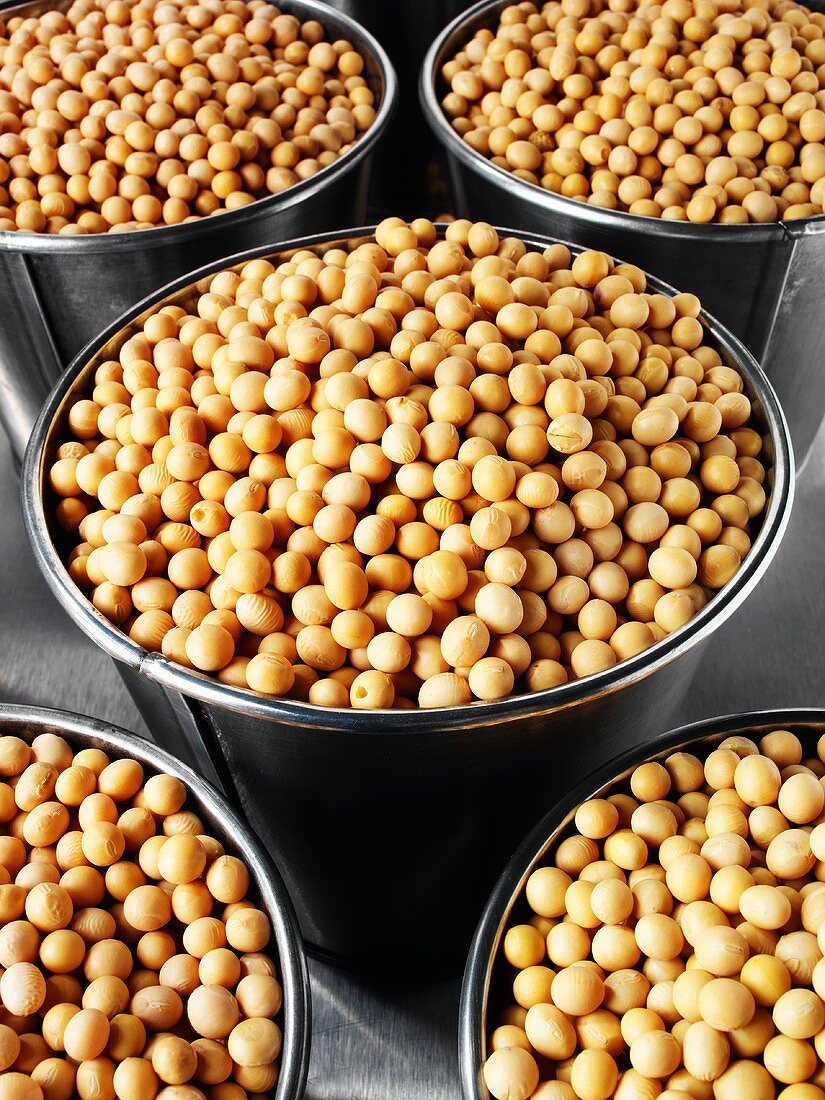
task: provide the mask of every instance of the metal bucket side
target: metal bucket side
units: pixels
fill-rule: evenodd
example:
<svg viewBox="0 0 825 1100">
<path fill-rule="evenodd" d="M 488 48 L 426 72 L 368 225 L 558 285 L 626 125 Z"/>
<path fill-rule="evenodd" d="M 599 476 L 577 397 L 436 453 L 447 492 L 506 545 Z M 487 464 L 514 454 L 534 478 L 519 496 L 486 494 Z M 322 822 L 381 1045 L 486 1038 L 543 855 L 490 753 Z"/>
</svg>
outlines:
<svg viewBox="0 0 825 1100">
<path fill-rule="evenodd" d="M 298 1100 L 303 1096 L 308 1070 L 311 1027 L 311 1007 L 308 971 L 298 926 L 289 896 L 279 873 L 259 841 L 223 797 L 200 776 L 162 749 L 131 733 L 92 718 L 53 709 L 0 703 L 0 734 L 12 734 L 28 741 L 41 733 L 54 733 L 72 742 L 133 758 L 153 771 L 162 771 L 179 779 L 186 785 L 188 798 L 211 829 L 246 862 L 255 888 L 270 918 L 275 939 L 279 977 L 284 991 L 284 1028 L 279 1080 L 272 1100 Z"/>
<path fill-rule="evenodd" d="M 766 310 L 775 302 L 761 357 L 766 373 L 774 384 L 792 428 L 791 433 L 800 470 L 810 454 L 825 413 L 825 328 L 822 317 L 823 291 L 825 284 L 825 217 L 791 222 L 787 224 L 788 245 L 778 249 L 762 272 L 767 287 L 761 298 Z M 767 288 L 775 285 L 777 272 L 782 271 L 781 261 L 787 255 L 787 264 L 776 297 L 767 297 Z"/>
<path fill-rule="evenodd" d="M 799 466 L 807 456 L 825 413 L 825 372 L 819 367 L 825 355 L 825 330 L 819 322 L 822 283 L 825 276 L 825 215 L 786 223 L 735 225 L 695 225 L 605 210 L 551 193 L 517 178 L 473 151 L 455 132 L 441 111 L 438 94 L 442 64 L 480 28 L 494 25 L 506 1 L 483 0 L 451 23 L 433 43 L 422 68 L 419 91 L 422 108 L 428 123 L 446 150 L 457 211 L 537 232 L 554 234 L 619 256 L 702 298 L 710 312 L 746 344 L 763 366 L 774 385 L 788 417 Z"/>
<path fill-rule="evenodd" d="M 353 42 L 367 59 L 366 75 L 381 99 L 375 122 L 345 155 L 324 170 L 280 194 L 263 198 L 243 208 L 188 223 L 126 233 L 63 237 L 0 231 L 0 356 L 0 419 L 19 461 L 28 437 L 27 427 L 60 374 L 82 347 L 125 310 L 173 278 L 215 259 L 257 245 L 263 239 L 283 239 L 365 220 L 368 184 L 375 147 L 386 135 L 398 104 L 398 84 L 392 64 L 382 46 L 365 30 L 346 15 L 314 0 L 287 0 L 281 7 L 303 18 L 317 18 L 334 33 Z M 24 10 L 43 8 L 42 0 L 18 6 Z"/>
<path fill-rule="evenodd" d="M 573 818 L 578 804 L 590 798 L 603 797 L 619 783 L 624 781 L 638 764 L 651 759 L 662 760 L 675 751 L 690 751 L 698 745 L 712 745 L 734 734 L 757 737 L 779 727 L 801 735 L 821 735 L 825 729 L 825 710 L 813 708 L 771 710 L 731 715 L 703 720 L 660 735 L 640 750 L 641 745 L 624 752 L 601 766 L 571 791 L 562 796 L 522 842 L 502 872 L 484 908 L 471 944 L 463 979 L 459 1015 L 458 1056 L 463 1100 L 492 1100 L 481 1072 L 487 1053 L 487 1011 L 489 998 L 496 988 L 496 965 L 499 948 L 511 915 L 519 910 L 526 882 L 532 872 L 547 859 L 552 847 Z"/>
<path fill-rule="evenodd" d="M 237 801 L 283 870 L 309 950 L 352 968 L 381 975 L 390 953 L 403 971 L 459 972 L 481 904 L 515 843 L 547 805 L 599 759 L 646 741 L 672 720 L 696 672 L 709 639 L 703 639 L 682 658 L 610 694 L 592 694 L 567 708 L 491 721 L 474 727 L 411 731 L 403 737 L 364 738 L 345 730 L 298 727 L 280 719 L 264 720 L 205 703 L 193 704 L 217 745 L 232 780 Z M 172 696 L 171 690 L 140 677 L 142 694 Z"/>
<path fill-rule="evenodd" d="M 316 947 L 351 958 L 384 905 L 392 904 L 400 922 L 410 916 L 410 878 L 423 870 L 410 862 L 425 826 L 433 867 L 413 883 L 422 903 L 433 895 L 426 882 L 443 881 L 459 907 L 463 899 L 457 872 L 471 875 L 483 840 L 492 852 L 475 889 L 478 897 L 489 884 L 501 842 L 503 854 L 538 811 L 556 775 L 547 775 L 547 759 L 568 765 L 567 778 L 590 766 L 588 754 L 596 736 L 612 751 L 650 735 L 668 721 L 699 660 L 698 647 L 743 600 L 767 567 L 787 524 L 793 490 L 792 463 L 786 426 L 769 384 L 742 345 L 711 321 L 712 332 L 726 359 L 741 366 L 755 410 L 772 441 L 775 463 L 769 506 L 752 551 L 736 578 L 685 630 L 605 674 L 545 692 L 449 710 L 397 712 L 355 712 L 273 700 L 222 685 L 140 649 L 105 620 L 70 581 L 51 537 L 45 510 L 46 465 L 74 388 L 82 386 L 124 326 L 137 325 L 148 304 L 143 302 L 82 353 L 57 386 L 34 429 L 24 472 L 24 513 L 38 562 L 59 601 L 85 632 L 122 665 L 131 692 L 150 715 L 186 701 L 194 719 L 176 727 L 176 744 L 194 744 L 195 759 L 210 759 L 217 774 L 275 845 L 306 844 L 303 856 L 315 872 L 312 883 L 299 865 L 282 864 L 296 895 L 305 931 Z M 358 872 L 362 917 L 348 926 L 344 912 L 332 912 L 328 903 L 333 881 L 343 892 Z M 186 291 L 196 279 L 227 266 L 225 261 L 179 281 L 149 301 L 154 304 Z M 498 838 L 490 823 L 502 825 L 501 798 L 512 811 L 514 827 Z M 342 234 L 329 234 L 283 247 L 330 244 Z M 467 925 L 455 933 L 459 949 L 474 917 L 466 912 Z M 392 864 L 403 851 L 408 862 L 402 871 Z M 370 229 L 349 231 L 349 239 L 371 235 Z M 381 851 L 381 861 L 362 858 L 367 851 Z M 378 889 L 393 876 L 393 894 Z M 269 246 L 246 256 L 272 254 Z M 386 922 L 374 935 L 390 934 Z M 482 809 L 476 792 L 487 791 Z M 419 921 L 433 915 L 425 906 Z M 510 742 L 518 736 L 518 754 Z"/>
</svg>

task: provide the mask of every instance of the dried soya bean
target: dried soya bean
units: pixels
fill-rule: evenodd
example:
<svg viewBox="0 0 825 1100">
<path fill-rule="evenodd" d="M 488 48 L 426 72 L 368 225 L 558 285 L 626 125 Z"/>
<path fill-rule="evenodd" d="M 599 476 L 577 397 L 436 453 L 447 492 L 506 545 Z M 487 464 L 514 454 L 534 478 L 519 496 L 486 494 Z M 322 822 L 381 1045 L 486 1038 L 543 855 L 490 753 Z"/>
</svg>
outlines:
<svg viewBox="0 0 825 1100">
<path fill-rule="evenodd" d="M 741 377 L 706 339 L 695 296 L 648 293 L 642 271 L 593 251 L 573 257 L 562 244 L 538 252 L 482 223 L 454 222 L 440 241 L 431 222 L 382 221 L 375 240 L 253 261 L 211 277 L 183 304 L 163 305 L 95 371 L 93 387 L 75 399 L 50 474 L 58 523 L 70 535 L 69 573 L 99 611 L 140 645 L 236 687 L 336 708 L 443 707 L 550 688 L 609 669 L 686 624 L 737 573 L 766 504 L 767 468 Z"/>
</svg>

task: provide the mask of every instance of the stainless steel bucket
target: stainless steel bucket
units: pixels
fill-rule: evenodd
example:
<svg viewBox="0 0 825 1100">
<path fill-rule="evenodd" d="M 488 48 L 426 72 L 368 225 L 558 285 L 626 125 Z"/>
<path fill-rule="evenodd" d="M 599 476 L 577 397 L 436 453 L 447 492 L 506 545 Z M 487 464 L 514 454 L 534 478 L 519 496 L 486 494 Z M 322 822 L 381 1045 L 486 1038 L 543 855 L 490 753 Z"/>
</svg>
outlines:
<svg viewBox="0 0 825 1100">
<path fill-rule="evenodd" d="M 377 40 L 347 16 L 314 0 L 285 0 L 277 6 L 303 20 L 316 18 L 336 36 L 350 40 L 366 59 L 365 76 L 372 85 L 379 104 L 376 121 L 350 151 L 315 176 L 240 209 L 188 223 L 126 233 L 63 237 L 0 230 L 0 419 L 19 458 L 25 448 L 27 432 L 43 400 L 68 364 L 84 345 L 125 310 L 169 280 L 210 261 L 269 240 L 284 239 L 365 220 L 369 177 L 374 151 L 388 129 L 397 105 L 398 85 L 392 64 Z M 2 13 L 31 13 L 54 7 L 68 7 L 70 0 L 57 3 L 36 2 L 2 8 Z"/>
<path fill-rule="evenodd" d="M 433 215 L 446 212 L 451 206 L 447 180 L 446 161 L 442 149 L 421 115 L 416 90 L 418 77 L 425 54 L 433 39 L 445 25 L 469 7 L 470 0 L 329 0 L 332 7 L 344 12 L 371 32 L 387 50 L 399 78 L 399 109 L 382 146 L 382 156 L 373 166 L 370 184 L 370 202 L 373 210 L 392 215 L 414 216 L 429 212 Z"/>
<path fill-rule="evenodd" d="M 697 292 L 712 314 L 745 343 L 761 364 L 776 389 L 790 425 L 798 468 L 807 456 L 825 413 L 825 327 L 822 323 L 823 287 L 825 283 L 825 216 L 781 223 L 734 225 L 695 225 L 605 210 L 551 193 L 524 181 L 475 153 L 455 132 L 440 108 L 441 68 L 480 28 L 497 26 L 499 14 L 510 0 L 483 0 L 448 25 L 431 46 L 421 72 L 419 92 L 423 113 L 447 154 L 456 212 L 566 239 L 622 257 L 685 291 Z"/>
<path fill-rule="evenodd" d="M 710 719 L 682 727 L 653 739 L 648 745 L 627 751 L 599 767 L 571 792 L 565 793 L 526 838 L 506 865 L 484 909 L 469 952 L 463 981 L 459 1014 L 459 1064 L 463 1100 L 493 1100 L 480 1072 L 487 1057 L 488 1008 L 501 989 L 502 968 L 496 965 L 500 945 L 512 916 L 517 916 L 523 901 L 524 886 L 531 873 L 546 860 L 563 831 L 571 822 L 580 803 L 590 798 L 603 797 L 617 785 L 625 781 L 636 766 L 649 759 L 663 759 L 675 751 L 693 752 L 700 746 L 709 748 L 732 735 L 741 735 L 758 739 L 769 731 L 782 728 L 815 742 L 825 731 L 825 710 L 804 708 L 769 710 Z"/>
<path fill-rule="evenodd" d="M 13 735 L 29 742 L 40 734 L 51 733 L 64 737 L 74 748 L 94 747 L 117 756 L 135 759 L 152 772 L 164 772 L 181 780 L 188 790 L 187 805 L 198 813 L 213 835 L 243 859 L 248 867 L 253 888 L 270 919 L 274 935 L 279 979 L 284 990 L 283 1042 L 278 1083 L 271 1100 L 299 1100 L 303 1095 L 307 1079 L 311 1026 L 311 1007 L 307 965 L 293 908 L 279 873 L 259 841 L 222 796 L 199 776 L 161 749 L 141 738 L 95 719 L 53 709 L 5 704 L 0 704 L 0 735 Z"/>
<path fill-rule="evenodd" d="M 359 712 L 266 698 L 216 682 L 142 649 L 108 622 L 73 584 L 53 540 L 47 473 L 75 394 L 85 391 L 99 359 L 109 358 L 118 334 L 136 324 L 148 307 L 191 295 L 194 281 L 250 257 L 372 235 L 365 228 L 262 249 L 208 267 L 164 289 L 119 320 L 75 360 L 51 395 L 32 433 L 23 475 L 24 514 L 36 559 L 58 600 L 84 632 L 114 658 L 145 719 L 166 747 L 217 779 L 238 803 L 282 870 L 310 949 L 353 967 L 386 973 L 390 954 L 393 967 L 432 972 L 460 966 L 479 909 L 512 846 L 547 805 L 597 758 L 604 759 L 644 742 L 670 721 L 696 671 L 703 644 L 754 588 L 775 553 L 787 524 L 793 491 L 792 457 L 784 417 L 769 382 L 743 346 L 709 317 L 704 318 L 723 359 L 738 366 L 773 455 L 774 467 L 763 524 L 738 575 L 682 630 L 606 672 L 547 691 L 451 709 Z M 654 280 L 655 289 L 671 295 L 675 291 Z"/>
</svg>

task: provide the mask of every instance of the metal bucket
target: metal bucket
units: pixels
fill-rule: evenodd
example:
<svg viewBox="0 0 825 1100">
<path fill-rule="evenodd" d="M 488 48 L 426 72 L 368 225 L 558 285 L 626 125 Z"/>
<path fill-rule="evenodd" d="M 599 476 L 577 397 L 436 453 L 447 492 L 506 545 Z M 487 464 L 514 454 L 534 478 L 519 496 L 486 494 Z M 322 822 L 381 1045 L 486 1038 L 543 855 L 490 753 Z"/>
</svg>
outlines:
<svg viewBox="0 0 825 1100">
<path fill-rule="evenodd" d="M 98 360 L 110 358 L 120 335 L 133 330 L 149 307 L 191 296 L 195 280 L 253 257 L 329 243 L 343 236 L 339 233 L 257 250 L 208 267 L 164 289 L 113 325 L 75 360 L 51 395 L 32 433 L 23 475 L 24 515 L 37 561 L 59 602 L 83 631 L 113 658 L 147 722 L 166 747 L 218 781 L 238 804 L 281 868 L 310 950 L 351 967 L 385 974 L 389 952 L 395 968 L 434 972 L 460 968 L 480 906 L 517 840 L 557 794 L 588 767 L 594 751 L 601 759 L 643 742 L 670 722 L 697 668 L 703 645 L 752 590 L 773 557 L 787 524 L 793 492 L 792 454 L 783 415 L 769 382 L 747 351 L 716 322 L 702 315 L 724 360 L 738 366 L 775 462 L 762 526 L 739 573 L 687 626 L 635 657 L 597 675 L 545 691 L 450 709 L 369 712 L 327 708 L 265 697 L 224 685 L 140 648 L 103 617 L 72 582 L 53 540 L 47 474 L 75 395 L 87 390 Z M 372 229 L 346 231 L 345 238 L 368 239 Z M 656 290 L 673 295 L 673 289 L 651 279 Z"/>
<path fill-rule="evenodd" d="M 693 752 L 700 746 L 710 748 L 732 734 L 758 738 L 780 727 L 803 737 L 819 738 L 825 731 L 825 709 L 804 708 L 770 710 L 725 716 L 687 725 L 658 737 L 642 749 L 631 749 L 600 767 L 571 792 L 560 798 L 550 811 L 530 833 L 509 861 L 485 907 L 471 946 L 464 975 L 459 1012 L 459 1065 L 463 1100 L 493 1100 L 481 1073 L 487 1054 L 487 1016 L 490 1003 L 501 989 L 501 969 L 496 964 L 501 943 L 512 916 L 517 916 L 524 901 L 524 886 L 532 871 L 543 864 L 562 833 L 571 822 L 580 803 L 591 798 L 604 797 L 617 785 L 624 783 L 638 764 L 651 759 L 662 760 L 675 751 Z"/>
<path fill-rule="evenodd" d="M 278 8 L 303 20 L 318 19 L 334 36 L 350 40 L 366 59 L 365 75 L 380 102 L 375 122 L 345 155 L 312 177 L 279 194 L 266 197 L 237 210 L 182 224 L 124 233 L 69 236 L 0 231 L 0 419 L 19 459 L 25 448 L 29 428 L 48 393 L 72 358 L 108 324 L 160 285 L 207 262 L 269 240 L 283 239 L 365 221 L 368 183 L 374 150 L 388 129 L 397 104 L 398 86 L 394 70 L 382 46 L 352 19 L 316 0 L 284 0 Z M 68 8 L 70 0 L 55 4 L 40 1 L 1 9 L 3 14 L 34 13 L 55 7 Z"/>
<path fill-rule="evenodd" d="M 825 278 L 825 216 L 776 223 L 735 225 L 719 224 L 696 225 L 605 210 L 543 190 L 498 167 L 471 149 L 455 132 L 440 108 L 441 68 L 480 28 L 494 28 L 509 0 L 483 0 L 448 25 L 429 50 L 421 72 L 419 92 L 424 115 L 447 154 L 456 212 L 539 233 L 548 233 L 623 257 L 684 290 L 698 294 L 712 314 L 749 347 L 774 385 L 790 425 L 798 468 L 805 461 L 825 413 L 825 327 L 822 323 L 823 282 Z"/>
<path fill-rule="evenodd" d="M 0 735 L 13 735 L 29 742 L 42 733 L 58 734 L 76 748 L 94 747 L 118 757 L 128 757 L 136 760 L 153 773 L 163 772 L 181 780 L 187 788 L 187 807 L 195 810 L 214 836 L 246 862 L 253 888 L 270 919 L 276 948 L 278 976 L 283 988 L 283 1045 L 278 1082 L 271 1100 L 297 1100 L 304 1095 L 308 1069 L 311 1026 L 311 1010 L 308 971 L 295 914 L 281 877 L 260 842 L 222 796 L 199 776 L 167 753 L 144 739 L 95 719 L 55 709 L 0 704 Z"/>
<path fill-rule="evenodd" d="M 434 37 L 453 19 L 470 6 L 470 0 L 327 0 L 333 7 L 344 12 L 374 34 L 388 52 L 399 78 L 399 109 L 382 146 L 382 157 L 373 167 L 370 186 L 370 207 L 385 214 L 417 216 L 422 213 L 440 214 L 451 208 L 445 157 L 441 148 L 421 115 L 416 92 L 418 77 L 424 57 Z"/>
</svg>

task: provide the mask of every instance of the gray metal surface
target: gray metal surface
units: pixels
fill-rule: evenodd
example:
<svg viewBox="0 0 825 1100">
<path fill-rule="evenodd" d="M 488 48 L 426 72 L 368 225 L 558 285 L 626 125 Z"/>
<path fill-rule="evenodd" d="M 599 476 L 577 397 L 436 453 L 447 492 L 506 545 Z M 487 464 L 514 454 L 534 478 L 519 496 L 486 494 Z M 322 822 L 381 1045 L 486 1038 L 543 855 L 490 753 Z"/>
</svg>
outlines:
<svg viewBox="0 0 825 1100">
<path fill-rule="evenodd" d="M 825 725 L 825 710 L 813 708 L 792 708 L 739 713 L 693 724 L 665 733 L 643 751 L 633 750 L 600 768 L 564 796 L 526 838 L 504 871 L 489 899 L 471 947 L 464 976 L 459 1014 L 459 1067 L 464 1100 L 493 1100 L 480 1070 L 488 1054 L 487 1037 L 491 1029 L 487 1014 L 498 1010 L 512 977 L 499 949 L 508 926 L 528 917 L 530 910 L 524 897 L 524 885 L 534 870 L 547 863 L 549 853 L 569 829 L 580 803 L 591 798 L 604 798 L 626 787 L 632 771 L 647 758 L 664 762 L 671 753 L 682 751 L 704 756 L 728 736 L 745 736 L 757 741 L 772 730 L 784 729 L 798 735 L 813 756 Z"/>
<path fill-rule="evenodd" d="M 303 1095 L 309 1064 L 310 1010 L 309 981 L 306 960 L 294 911 L 279 873 L 258 840 L 219 793 L 207 785 L 199 775 L 156 746 L 126 731 L 94 718 L 77 716 L 64 710 L 0 702 L 0 734 L 17 736 L 30 744 L 39 734 L 55 734 L 65 737 L 74 749 L 98 748 L 115 757 L 127 757 L 137 760 L 152 774 L 165 773 L 182 781 L 187 789 L 187 807 L 198 813 L 208 831 L 231 852 L 243 859 L 248 869 L 252 896 L 269 916 L 279 980 L 283 988 L 284 1000 L 282 1020 L 283 1047 L 279 1060 L 279 1076 L 272 1100 L 299 1100 Z"/>
<path fill-rule="evenodd" d="M 421 105 L 431 128 L 447 151 L 456 212 L 560 238 L 601 250 L 635 263 L 681 289 L 698 294 L 706 308 L 741 339 L 762 364 L 777 391 L 790 422 L 799 467 L 803 463 L 825 413 L 825 326 L 821 325 L 822 288 L 825 277 L 825 216 L 780 223 L 736 225 L 695 225 L 605 210 L 542 190 L 497 167 L 471 149 L 454 131 L 439 107 L 440 68 L 479 28 L 493 26 L 509 0 L 483 0 L 444 29 L 425 59 L 420 82 Z"/>
<path fill-rule="evenodd" d="M 97 364 L 116 355 L 123 338 L 137 329 L 149 304 L 145 303 L 115 323 L 72 365 L 50 397 L 33 432 L 24 470 L 24 497 L 30 538 L 55 595 L 88 635 L 115 659 L 147 723 L 172 752 L 210 774 L 243 810 L 282 868 L 305 937 L 315 950 L 365 972 L 405 939 L 404 969 L 436 974 L 458 965 L 479 909 L 509 851 L 547 803 L 581 773 L 595 744 L 606 757 L 644 742 L 670 721 L 711 634 L 749 596 L 769 564 L 785 529 L 793 486 L 787 430 L 769 383 L 743 346 L 704 314 L 709 339 L 725 361 L 738 367 L 773 460 L 767 508 L 751 551 L 736 577 L 682 630 L 607 672 L 544 692 L 460 708 L 408 711 L 400 724 L 394 711 L 359 712 L 266 698 L 228 686 L 141 649 L 101 615 L 71 581 L 50 533 L 46 475 L 72 400 L 87 391 Z M 192 275 L 162 290 L 154 300 L 192 306 Z M 288 249 L 329 242 L 330 235 L 281 246 Z M 194 274 L 196 280 L 242 258 L 237 256 Z M 369 237 L 370 230 L 351 230 L 346 238 Z M 652 281 L 650 287 L 671 295 L 672 289 Z M 243 257 L 268 254 L 266 246 Z"/>
<path fill-rule="evenodd" d="M 709 645 L 678 716 L 679 722 L 745 709 L 825 704 L 825 684 L 822 673 L 822 624 L 825 619 L 825 588 L 822 583 L 822 547 L 825 543 L 825 435 L 823 431 L 797 487 L 797 500 L 787 535 L 770 572 L 738 615 L 718 630 Z M 396 965 L 408 945 L 401 943 L 383 962 L 385 985 L 380 988 L 353 978 L 325 964 L 310 960 L 313 1006 L 312 1054 L 307 1100 L 459 1100 L 456 1050 L 458 979 L 417 988 L 394 980 Z M 34 563 L 22 522 L 8 444 L 0 437 L 0 672 L 1 698 L 77 709 L 145 734 L 146 730 L 111 661 L 63 614 Z"/>
<path fill-rule="evenodd" d="M 260 243 L 357 223 L 364 220 L 372 155 L 388 127 L 396 107 L 398 87 L 393 67 L 380 44 L 347 16 L 313 0 L 285 0 L 278 7 L 303 19 L 318 18 L 335 36 L 350 40 L 366 58 L 365 77 L 373 87 L 380 105 L 375 122 L 350 151 L 321 172 L 278 195 L 269 196 L 240 209 L 189 223 L 125 233 L 57 237 L 0 230 L 0 421 L 21 456 L 33 413 L 72 358 L 112 320 L 166 282 L 211 260 Z M 20 5 L 0 5 L 2 13 L 40 10 L 44 0 Z M 63 0 L 55 6 L 68 8 L 70 0 Z"/>
</svg>

